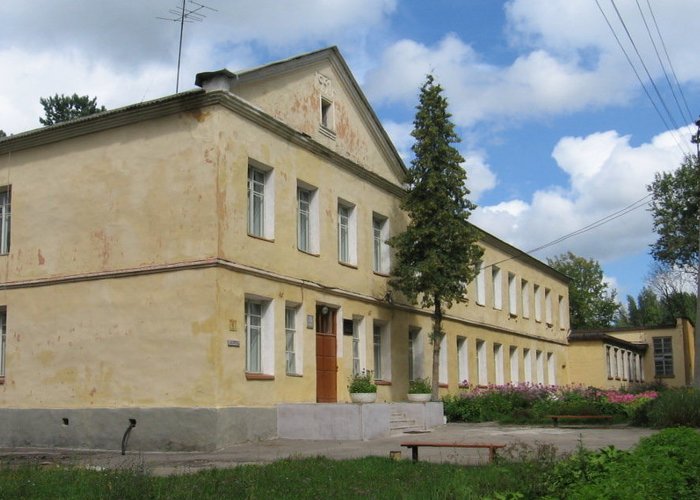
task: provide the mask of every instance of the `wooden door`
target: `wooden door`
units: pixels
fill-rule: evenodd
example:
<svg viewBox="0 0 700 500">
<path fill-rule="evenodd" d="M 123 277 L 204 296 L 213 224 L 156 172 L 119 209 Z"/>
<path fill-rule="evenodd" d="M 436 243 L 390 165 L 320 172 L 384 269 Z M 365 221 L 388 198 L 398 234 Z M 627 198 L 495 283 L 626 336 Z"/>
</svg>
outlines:
<svg viewBox="0 0 700 500">
<path fill-rule="evenodd" d="M 332 403 L 337 402 L 337 364 L 336 351 L 337 347 L 336 332 L 336 310 L 323 306 L 317 306 L 316 334 L 317 402 L 324 403 Z"/>
</svg>

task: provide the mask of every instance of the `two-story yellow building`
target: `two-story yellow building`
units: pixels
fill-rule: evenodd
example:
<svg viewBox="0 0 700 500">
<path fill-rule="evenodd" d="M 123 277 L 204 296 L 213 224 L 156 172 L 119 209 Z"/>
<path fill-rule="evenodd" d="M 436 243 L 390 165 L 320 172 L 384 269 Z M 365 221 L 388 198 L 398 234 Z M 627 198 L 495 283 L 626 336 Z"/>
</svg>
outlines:
<svg viewBox="0 0 700 500">
<path fill-rule="evenodd" d="M 407 170 L 336 47 L 237 73 L 224 70 L 197 75 L 197 89 L 0 139 L 0 323 L 3 332 L 0 347 L 0 445 L 35 445 L 116 447 L 130 418 L 136 422 L 131 442 L 142 449 L 211 449 L 236 441 L 278 435 L 280 404 L 348 403 L 347 379 L 355 372 L 372 369 L 379 385 L 378 402 L 405 402 L 409 380 L 431 374 L 430 314 L 387 293 L 392 253 L 385 240 L 405 228 L 407 217 L 399 208 Z M 454 306 L 445 317 L 439 381 L 445 392 L 455 392 L 464 381 L 479 385 L 521 382 L 567 384 L 568 278 L 495 237 L 483 234 L 483 270 L 469 288 L 470 302 Z"/>
</svg>

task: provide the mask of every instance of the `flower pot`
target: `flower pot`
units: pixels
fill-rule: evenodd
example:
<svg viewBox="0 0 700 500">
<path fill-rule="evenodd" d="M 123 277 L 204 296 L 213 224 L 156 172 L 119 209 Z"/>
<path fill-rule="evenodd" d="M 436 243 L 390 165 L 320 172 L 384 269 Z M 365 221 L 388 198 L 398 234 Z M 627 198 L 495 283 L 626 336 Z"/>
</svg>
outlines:
<svg viewBox="0 0 700 500">
<path fill-rule="evenodd" d="M 408 400 L 411 402 L 429 402 L 431 399 L 431 394 L 427 393 L 417 393 L 413 394 L 408 394 Z"/>
<path fill-rule="evenodd" d="M 376 393 L 350 393 L 350 396 L 353 403 L 374 403 L 377 397 Z"/>
</svg>

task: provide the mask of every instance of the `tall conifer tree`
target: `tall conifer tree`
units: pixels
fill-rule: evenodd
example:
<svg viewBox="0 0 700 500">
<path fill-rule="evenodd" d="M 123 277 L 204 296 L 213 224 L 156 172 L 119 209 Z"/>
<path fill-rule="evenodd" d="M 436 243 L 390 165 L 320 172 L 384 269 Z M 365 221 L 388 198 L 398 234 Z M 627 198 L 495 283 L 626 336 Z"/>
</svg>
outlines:
<svg viewBox="0 0 700 500">
<path fill-rule="evenodd" d="M 460 141 L 455 131 L 441 86 L 435 83 L 432 75 L 428 75 L 421 89 L 412 135 L 415 140 L 412 150 L 415 155 L 408 173 L 408 188 L 401 205 L 411 219 L 406 231 L 390 239 L 389 243 L 396 251 L 396 263 L 389 284 L 413 302 L 419 302 L 422 307 L 432 308 L 433 329 L 430 338 L 433 348 L 432 385 L 432 401 L 438 400 L 440 342 L 444 334 L 442 327 L 443 314 L 453 303 L 466 301 L 467 284 L 475 278 L 483 251 L 477 244 L 480 232 L 467 221 L 475 205 L 466 198 L 470 191 L 465 186 L 467 175 L 461 164 L 465 160 L 453 145 Z"/>
</svg>

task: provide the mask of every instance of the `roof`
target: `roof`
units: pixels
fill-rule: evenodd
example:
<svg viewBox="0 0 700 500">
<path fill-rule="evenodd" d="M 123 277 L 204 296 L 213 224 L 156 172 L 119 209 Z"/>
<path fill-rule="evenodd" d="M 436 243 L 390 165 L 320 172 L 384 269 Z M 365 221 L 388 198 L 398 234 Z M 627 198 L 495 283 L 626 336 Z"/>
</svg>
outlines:
<svg viewBox="0 0 700 500">
<path fill-rule="evenodd" d="M 639 352 L 645 352 L 648 348 L 647 344 L 631 342 L 612 336 L 602 332 L 588 331 L 590 332 L 580 332 L 574 331 L 569 334 L 568 338 L 569 342 L 594 341 L 598 341 L 620 347 Z"/>
</svg>

